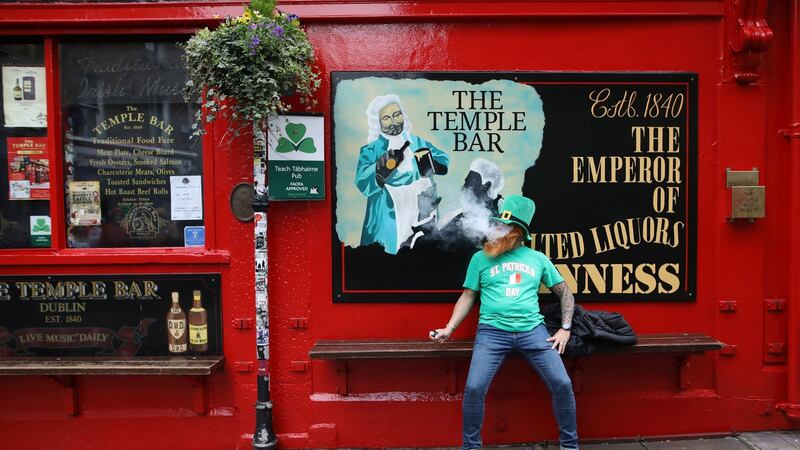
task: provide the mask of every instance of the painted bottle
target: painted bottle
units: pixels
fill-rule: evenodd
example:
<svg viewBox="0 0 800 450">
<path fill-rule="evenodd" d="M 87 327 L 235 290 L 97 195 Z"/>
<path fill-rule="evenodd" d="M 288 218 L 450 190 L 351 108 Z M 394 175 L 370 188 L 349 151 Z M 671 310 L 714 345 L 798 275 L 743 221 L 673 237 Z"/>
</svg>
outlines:
<svg viewBox="0 0 800 450">
<path fill-rule="evenodd" d="M 184 353 L 188 350 L 187 339 L 187 319 L 185 314 L 181 308 L 179 302 L 179 294 L 176 292 L 172 292 L 172 306 L 167 314 L 166 319 L 168 330 L 168 344 L 169 352 L 179 354 Z"/>
<path fill-rule="evenodd" d="M 19 101 L 23 99 L 23 96 L 22 89 L 20 86 L 19 78 L 16 79 L 16 84 L 13 88 L 13 96 L 14 100 Z"/>
<path fill-rule="evenodd" d="M 202 305 L 201 293 L 198 289 L 193 292 L 193 305 L 189 312 L 189 341 L 190 347 L 193 352 L 204 352 L 208 350 L 208 335 L 207 312 Z"/>
<path fill-rule="evenodd" d="M 383 185 L 402 161 L 405 149 L 411 144 L 407 140 L 400 149 L 391 149 L 387 151 L 388 158 L 383 166 L 376 169 L 376 178 L 380 185 Z"/>
</svg>

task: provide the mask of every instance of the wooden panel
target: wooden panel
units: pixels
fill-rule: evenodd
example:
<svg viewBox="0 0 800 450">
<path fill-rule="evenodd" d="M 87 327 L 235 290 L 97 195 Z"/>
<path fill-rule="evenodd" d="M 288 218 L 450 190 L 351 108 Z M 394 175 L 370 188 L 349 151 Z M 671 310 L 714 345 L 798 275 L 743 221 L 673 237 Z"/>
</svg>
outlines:
<svg viewBox="0 0 800 450">
<path fill-rule="evenodd" d="M 422 358 L 467 357 L 472 353 L 472 340 L 450 341 L 439 344 L 423 340 L 383 340 L 322 340 L 317 342 L 308 353 L 312 359 L 340 360 L 345 359 L 402 358 Z M 709 336 L 691 333 L 678 333 L 674 334 L 639 335 L 636 345 L 615 347 L 608 352 L 625 353 L 653 353 L 672 352 L 693 353 L 721 349 L 724 344 Z"/>
<path fill-rule="evenodd" d="M 134 358 L 94 357 L 74 358 L 22 357 L 6 358 L 0 359 L 0 375 L 210 375 L 215 369 L 221 369 L 223 362 L 223 356 L 201 356 L 197 357 L 138 357 Z"/>
</svg>

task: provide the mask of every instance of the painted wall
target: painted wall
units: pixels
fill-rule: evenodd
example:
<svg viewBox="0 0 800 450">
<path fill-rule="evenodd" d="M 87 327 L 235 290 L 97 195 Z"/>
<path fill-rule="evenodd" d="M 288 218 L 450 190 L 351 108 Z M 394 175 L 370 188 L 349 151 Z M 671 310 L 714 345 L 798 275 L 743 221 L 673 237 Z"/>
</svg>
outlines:
<svg viewBox="0 0 800 450">
<path fill-rule="evenodd" d="M 692 303 L 601 303 L 591 307 L 621 312 L 639 333 L 702 332 L 729 344 L 724 351 L 702 355 L 597 355 L 569 364 L 576 391 L 581 438 L 629 437 L 793 428 L 797 425 L 775 406 L 792 400 L 787 392 L 787 360 L 800 364 L 793 348 L 783 353 L 770 353 L 768 343 L 786 342 L 787 313 L 768 310 L 764 299 L 784 298 L 793 309 L 789 224 L 798 211 L 788 210 L 793 173 L 788 140 L 778 132 L 791 126 L 790 65 L 792 13 L 787 2 L 746 1 L 741 13 L 728 1 L 676 1 L 455 3 L 451 2 L 379 3 L 310 2 L 297 0 L 282 7 L 301 17 L 315 46 L 322 83 L 315 111 L 331 117 L 330 71 L 679 71 L 699 74 L 697 300 Z M 452 307 L 447 304 L 333 304 L 331 284 L 331 201 L 273 203 L 269 210 L 270 362 L 275 429 L 284 448 L 456 446 L 460 443 L 461 395 L 468 368 L 467 360 L 392 360 L 343 363 L 310 361 L 308 351 L 318 339 L 424 338 L 429 329 L 444 325 Z M 17 377 L 0 379 L 0 448 L 37 448 L 49 445 L 57 435 L 61 448 L 136 448 L 133 442 L 147 435 L 157 448 L 247 448 L 253 427 L 254 373 L 246 370 L 255 357 L 255 332 L 230 327 L 232 319 L 254 315 L 252 228 L 233 219 L 227 206 L 230 187 L 250 177 L 250 142 L 246 139 L 212 143 L 217 249 L 228 256 L 197 262 L 153 256 L 124 260 L 86 255 L 72 260 L 2 252 L 0 273 L 222 272 L 225 370 L 208 378 L 211 410 L 201 417 L 193 410 L 195 380 L 187 377 L 77 377 L 73 389 L 50 377 Z M 167 25 L 159 6 L 145 4 L 100 10 L 85 6 L 38 6 L 2 8 L 1 34 L 40 34 L 44 32 L 102 32 L 114 25 L 119 33 L 187 32 L 218 14 L 236 14 L 233 4 L 175 8 Z M 557 438 L 546 389 L 522 360 L 510 359 L 498 375 L 488 397 L 484 439 L 487 444 L 530 442 Z M 724 171 L 728 168 L 743 170 L 758 167 L 767 193 L 767 218 L 730 224 L 725 220 L 727 196 Z M 759 18 L 760 10 L 775 36 L 765 52 L 749 41 L 751 60 L 733 54 L 730 42 L 743 31 L 733 26 L 739 18 Z M 454 337 L 467 338 L 474 334 L 476 318 L 474 311 Z M 758 76 L 753 84 L 738 84 L 733 76 L 753 70 Z M 75 391 L 80 399 L 78 416 L 69 415 Z M 735 301 L 735 311 L 721 311 L 721 301 Z M 88 28 L 82 31 L 69 24 L 80 17 Z M 330 149 L 330 120 L 326 120 L 326 147 Z M 301 317 L 309 320 L 307 329 L 294 326 Z"/>
<path fill-rule="evenodd" d="M 753 84 L 741 85 L 733 78 L 742 62 L 730 50 L 731 5 L 720 2 L 593 4 L 582 12 L 568 5 L 496 5 L 485 10 L 447 3 L 373 5 L 360 9 L 329 5 L 318 10 L 298 1 L 287 8 L 304 18 L 317 49 L 323 82 L 318 110 L 331 115 L 330 71 L 685 71 L 699 74 L 697 301 L 678 304 L 608 302 L 590 307 L 621 312 L 640 333 L 692 331 L 709 334 L 730 345 L 725 351 L 703 355 L 597 355 L 569 364 L 577 392 L 579 431 L 583 438 L 597 438 L 714 433 L 749 429 L 794 428 L 794 423 L 774 407 L 786 399 L 786 353 L 768 353 L 766 342 L 779 342 L 786 326 L 786 313 L 766 311 L 765 299 L 788 297 L 787 210 L 788 140 L 777 135 L 778 128 L 789 126 L 786 72 L 790 12 L 785 5 L 770 4 L 766 20 L 776 35 Z M 273 344 L 272 359 L 276 427 L 283 446 L 396 447 L 458 445 L 460 441 L 460 399 L 469 364 L 464 360 L 401 360 L 337 362 L 314 361 L 303 371 L 310 346 L 319 339 L 425 338 L 427 330 L 444 325 L 452 306 L 444 304 L 334 304 L 330 285 L 331 203 L 321 203 L 273 204 L 270 234 L 271 316 Z M 521 360 L 508 360 L 488 395 L 484 440 L 492 445 L 557 438 L 545 387 Z M 754 222 L 726 222 L 728 195 L 724 180 L 727 166 L 737 171 L 758 167 L 767 192 L 767 218 Z M 453 337 L 468 338 L 475 332 L 475 311 Z M 308 317 L 309 329 L 295 330 L 287 325 L 292 317 Z M 721 312 L 720 301 L 736 301 L 736 311 Z"/>
</svg>

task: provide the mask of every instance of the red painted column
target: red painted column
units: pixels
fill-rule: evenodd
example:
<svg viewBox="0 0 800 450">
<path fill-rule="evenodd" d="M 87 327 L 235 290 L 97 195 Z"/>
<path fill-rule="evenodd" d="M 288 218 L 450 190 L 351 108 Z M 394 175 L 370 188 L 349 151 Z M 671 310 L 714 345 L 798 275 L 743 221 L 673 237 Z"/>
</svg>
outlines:
<svg viewBox="0 0 800 450">
<path fill-rule="evenodd" d="M 789 68 L 791 75 L 791 93 L 789 97 L 791 116 L 791 126 L 780 133 L 790 139 L 789 158 L 791 167 L 790 194 L 790 226 L 788 231 L 790 238 L 789 293 L 788 362 L 788 405 L 778 405 L 791 418 L 800 419 L 800 329 L 797 325 L 800 321 L 800 0 L 793 0 L 791 10 L 791 36 Z"/>
</svg>

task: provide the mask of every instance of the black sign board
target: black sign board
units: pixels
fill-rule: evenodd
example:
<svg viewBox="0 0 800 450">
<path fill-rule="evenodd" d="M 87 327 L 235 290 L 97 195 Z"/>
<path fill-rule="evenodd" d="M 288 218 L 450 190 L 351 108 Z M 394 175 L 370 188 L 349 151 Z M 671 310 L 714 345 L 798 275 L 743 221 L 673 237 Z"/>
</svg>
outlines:
<svg viewBox="0 0 800 450">
<path fill-rule="evenodd" d="M 471 254 L 477 251 L 504 196 L 523 195 L 537 202 L 530 245 L 550 257 L 580 301 L 691 301 L 695 299 L 696 271 L 697 108 L 697 75 L 691 73 L 337 72 L 332 75 L 334 178 L 333 240 L 332 244 L 334 302 L 410 302 L 453 301 L 458 297 Z"/>
<path fill-rule="evenodd" d="M 184 101 L 181 93 L 187 77 L 182 61 L 182 53 L 174 39 L 150 38 L 140 41 L 69 41 L 61 45 L 61 90 L 65 161 L 64 169 L 67 191 L 66 203 L 69 211 L 67 223 L 69 247 L 183 247 L 185 226 L 203 226 L 202 195 L 202 144 L 193 135 L 195 108 Z M 70 192 L 81 188 L 99 198 L 99 208 L 77 204 Z"/>
<path fill-rule="evenodd" d="M 168 275 L 150 275 L 10 276 L 0 277 L 0 356 L 122 356 L 219 355 L 222 349 L 220 298 L 220 274 L 172 274 Z M 177 293 L 181 312 L 186 319 L 182 324 L 180 319 L 174 328 L 185 328 L 187 334 L 183 341 L 185 348 L 170 347 L 168 323 L 173 293 Z M 193 297 L 199 293 L 199 309 Z"/>
</svg>

